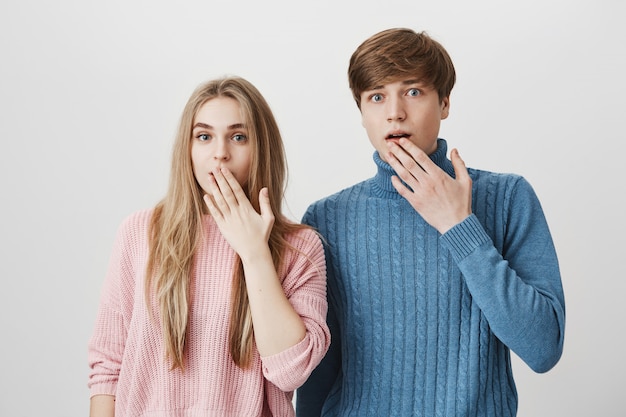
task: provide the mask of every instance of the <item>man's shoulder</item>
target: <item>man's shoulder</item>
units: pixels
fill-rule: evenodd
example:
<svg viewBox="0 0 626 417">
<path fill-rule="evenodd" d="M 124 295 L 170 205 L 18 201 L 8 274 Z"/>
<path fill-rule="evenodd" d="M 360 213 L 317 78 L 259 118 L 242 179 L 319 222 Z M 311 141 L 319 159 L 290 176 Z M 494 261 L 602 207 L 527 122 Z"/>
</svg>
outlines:
<svg viewBox="0 0 626 417">
<path fill-rule="evenodd" d="M 342 212 L 359 200 L 367 197 L 367 184 L 369 180 L 364 180 L 315 201 L 309 205 L 302 219 L 303 223 L 311 225 L 315 227 L 323 219 L 334 218 L 338 213 Z"/>
<path fill-rule="evenodd" d="M 534 188 L 526 178 L 520 174 L 488 171 L 475 169 L 469 169 L 468 171 L 472 180 L 474 191 L 474 195 L 481 201 L 501 202 L 515 206 L 519 203 L 526 206 L 530 200 L 538 200 Z"/>
<path fill-rule="evenodd" d="M 363 190 L 365 189 L 366 185 L 369 180 L 365 180 L 342 189 L 315 201 L 309 207 L 316 207 L 325 206 L 329 204 L 333 204 L 353 197 L 357 197 L 361 195 Z"/>
<path fill-rule="evenodd" d="M 481 169 L 472 168 L 468 168 L 468 172 L 474 184 L 474 185 L 487 184 L 512 185 L 521 181 L 526 182 L 523 176 L 515 173 L 497 172 Z"/>
</svg>

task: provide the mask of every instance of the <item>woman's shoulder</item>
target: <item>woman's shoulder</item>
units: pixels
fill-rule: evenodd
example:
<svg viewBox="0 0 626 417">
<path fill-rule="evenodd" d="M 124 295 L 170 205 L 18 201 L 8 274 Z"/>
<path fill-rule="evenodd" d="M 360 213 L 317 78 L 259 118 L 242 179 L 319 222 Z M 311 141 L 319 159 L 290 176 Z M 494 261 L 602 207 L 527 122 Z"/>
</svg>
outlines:
<svg viewBox="0 0 626 417">
<path fill-rule="evenodd" d="M 291 229 L 285 236 L 286 240 L 291 243 L 294 241 L 303 240 L 309 242 L 314 242 L 320 239 L 319 238 L 318 234 L 312 227 L 305 224 L 294 222 L 290 222 Z"/>
<path fill-rule="evenodd" d="M 298 251 L 306 254 L 323 253 L 323 245 L 319 233 L 311 227 L 303 224 L 295 223 L 300 226 L 294 227 L 290 232 L 286 234 L 285 238 L 289 245 L 290 245 Z"/>
<path fill-rule="evenodd" d="M 288 271 L 301 271 L 294 276 L 298 277 L 298 281 L 307 274 L 302 275 L 302 271 L 309 270 L 309 268 L 316 273 L 320 273 L 325 274 L 325 255 L 322 241 L 318 233 L 311 226 L 301 225 L 294 228 L 284 236 L 289 246 L 286 251 L 283 265 L 280 273 L 282 277 Z"/>
<path fill-rule="evenodd" d="M 141 209 L 133 212 L 127 215 L 122 222 L 122 225 L 134 225 L 149 224 L 153 214 L 155 208 L 150 208 L 146 209 Z"/>
<path fill-rule="evenodd" d="M 154 210 L 153 207 L 149 209 L 144 209 L 133 212 L 124 218 L 121 223 L 118 230 L 118 234 L 128 236 L 146 236 Z"/>
</svg>

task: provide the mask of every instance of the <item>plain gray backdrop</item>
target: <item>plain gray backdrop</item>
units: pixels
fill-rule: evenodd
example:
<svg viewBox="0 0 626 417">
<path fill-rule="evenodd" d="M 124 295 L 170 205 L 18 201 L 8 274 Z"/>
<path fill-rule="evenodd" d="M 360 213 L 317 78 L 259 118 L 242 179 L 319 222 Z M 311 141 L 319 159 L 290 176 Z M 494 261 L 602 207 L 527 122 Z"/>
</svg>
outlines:
<svg viewBox="0 0 626 417">
<path fill-rule="evenodd" d="M 276 114 L 286 143 L 290 172 L 286 211 L 297 221 L 311 202 L 373 174 L 372 151 L 348 88 L 346 73 L 349 56 L 362 40 L 383 29 L 400 26 L 426 31 L 447 48 L 457 66 L 458 82 L 452 93 L 450 117 L 442 123 L 441 136 L 458 149 L 468 166 L 525 175 L 539 195 L 557 246 L 566 298 L 567 318 L 564 354 L 559 364 L 547 374 L 535 374 L 516 358 L 514 366 L 520 401 L 519 416 L 623 416 L 625 307 L 623 183 L 626 81 L 624 8 L 619 0 L 542 1 L 325 1 L 308 2 L 270 1 L 157 1 L 1 0 L 0 5 L 0 181 L 2 196 L 0 223 L 1 331 L 0 415 L 4 417 L 68 417 L 88 415 L 87 346 L 117 225 L 131 212 L 152 206 L 166 193 L 173 136 L 185 101 L 199 82 L 229 73 L 246 77 L 262 91 Z"/>
</svg>

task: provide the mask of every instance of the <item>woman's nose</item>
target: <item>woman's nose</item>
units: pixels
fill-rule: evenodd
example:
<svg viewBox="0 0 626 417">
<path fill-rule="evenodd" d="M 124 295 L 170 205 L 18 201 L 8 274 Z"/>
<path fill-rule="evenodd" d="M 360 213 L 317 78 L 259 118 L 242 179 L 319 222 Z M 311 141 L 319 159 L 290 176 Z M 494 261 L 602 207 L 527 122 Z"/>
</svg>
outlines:
<svg viewBox="0 0 626 417">
<path fill-rule="evenodd" d="M 214 155 L 214 159 L 219 160 L 225 160 L 229 159 L 229 155 L 228 144 L 223 140 L 217 140 L 215 146 L 216 146 Z"/>
</svg>

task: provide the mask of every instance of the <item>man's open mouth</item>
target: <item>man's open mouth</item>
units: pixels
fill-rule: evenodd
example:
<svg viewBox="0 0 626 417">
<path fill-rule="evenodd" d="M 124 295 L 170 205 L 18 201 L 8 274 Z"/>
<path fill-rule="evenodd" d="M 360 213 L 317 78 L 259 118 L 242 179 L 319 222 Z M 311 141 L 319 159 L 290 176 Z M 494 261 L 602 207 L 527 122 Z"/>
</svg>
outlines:
<svg viewBox="0 0 626 417">
<path fill-rule="evenodd" d="M 391 134 L 387 135 L 386 140 L 391 140 L 403 138 L 409 138 L 410 136 L 409 134 L 405 133 L 400 133 L 396 134 Z"/>
</svg>

